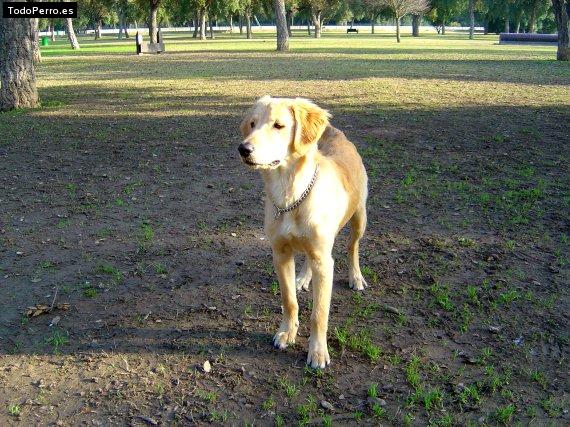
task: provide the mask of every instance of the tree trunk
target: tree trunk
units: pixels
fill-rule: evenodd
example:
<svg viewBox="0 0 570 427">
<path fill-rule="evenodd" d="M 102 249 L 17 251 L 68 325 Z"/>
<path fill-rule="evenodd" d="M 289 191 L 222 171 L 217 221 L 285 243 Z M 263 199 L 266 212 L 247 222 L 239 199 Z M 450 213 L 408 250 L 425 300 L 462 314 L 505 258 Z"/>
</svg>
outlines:
<svg viewBox="0 0 570 427">
<path fill-rule="evenodd" d="M 416 14 L 412 15 L 412 36 L 415 37 L 419 37 L 420 35 L 420 28 L 421 20 L 422 16 L 419 14 Z"/>
<path fill-rule="evenodd" d="M 118 39 L 122 39 L 123 35 L 123 31 L 124 23 L 123 25 L 124 19 L 124 13 L 121 9 L 118 14 L 119 22 L 119 26 Z"/>
<path fill-rule="evenodd" d="M 73 23 L 72 18 L 65 18 L 65 23 L 68 39 L 72 48 L 72 49 L 77 50 L 75 49 L 80 49 L 80 45 L 79 44 L 73 27 Z"/>
<path fill-rule="evenodd" d="M 240 14 L 238 17 L 238 22 L 240 35 L 243 35 L 243 16 Z"/>
<path fill-rule="evenodd" d="M 309 36 L 311 36 L 312 33 L 311 32 L 310 20 L 307 20 L 307 31 Z"/>
<path fill-rule="evenodd" d="M 468 5 L 469 13 L 469 39 L 472 40 L 474 39 L 475 16 L 475 0 L 469 0 L 469 7 Z"/>
<path fill-rule="evenodd" d="M 33 18 L 18 18 L 16 19 L 0 19 L 0 64 L 0 110 L 4 111 L 19 108 L 32 108 L 38 106 L 39 100 L 37 91 L 34 65 L 33 38 Z M 4 4 L 4 0 L 0 0 L 0 4 Z"/>
<path fill-rule="evenodd" d="M 521 22 L 522 18 L 522 12 L 523 14 L 522 8 L 519 12 L 518 10 L 515 16 L 515 33 L 520 33 Z"/>
<path fill-rule="evenodd" d="M 570 61 L 570 46 L 569 31 L 568 0 L 552 0 L 553 9 L 556 19 L 558 31 L 558 41 L 557 60 L 564 61 Z"/>
<path fill-rule="evenodd" d="M 124 9 L 121 9 L 119 13 L 119 29 L 118 38 L 121 39 L 124 33 L 125 38 L 129 38 L 129 36 L 127 28 L 126 13 Z"/>
<path fill-rule="evenodd" d="M 41 63 L 42 58 L 41 57 L 41 53 L 39 45 L 39 31 L 38 26 L 39 20 L 38 18 L 34 18 L 33 20 L 32 18 L 32 38 L 33 56 L 33 60 L 34 64 L 38 64 Z"/>
<path fill-rule="evenodd" d="M 484 23 L 484 35 L 487 35 L 489 31 L 489 20 L 487 16 L 485 16 Z"/>
<path fill-rule="evenodd" d="M 504 20 L 505 18 L 504 28 L 504 32 L 506 33 L 510 33 L 510 14 L 508 4 L 505 7 L 505 13 Z"/>
<path fill-rule="evenodd" d="M 128 24 L 126 20 L 124 22 L 124 34 L 126 39 L 129 39 L 130 37 L 128 30 Z"/>
<path fill-rule="evenodd" d="M 536 31 L 537 11 L 539 2 L 540 1 L 536 0 L 532 3 L 529 19 L 528 28 L 528 32 L 531 33 L 535 33 Z"/>
<path fill-rule="evenodd" d="M 95 40 L 99 39 L 101 38 L 101 34 L 102 22 L 100 19 L 96 21 L 95 28 L 95 37 L 94 35 Z"/>
<path fill-rule="evenodd" d="M 373 18 L 371 20 L 371 34 L 375 34 L 375 26 L 376 20 L 377 19 Z"/>
<path fill-rule="evenodd" d="M 444 35 L 446 34 L 445 20 L 442 21 L 441 30 L 441 34 Z"/>
<path fill-rule="evenodd" d="M 229 18 L 229 28 L 230 26 L 229 32 L 232 33 L 233 33 L 234 29 L 233 20 L 233 15 L 230 15 Z"/>
<path fill-rule="evenodd" d="M 215 38 L 214 34 L 213 25 L 213 19 L 211 18 L 209 18 L 210 35 L 210 38 L 213 39 Z"/>
<path fill-rule="evenodd" d="M 285 0 L 274 0 L 274 4 L 276 20 L 277 34 L 277 51 L 289 51 L 289 35 L 287 23 L 287 17 L 285 9 Z"/>
<path fill-rule="evenodd" d="M 396 17 L 396 35 L 397 43 L 399 43 L 401 42 L 400 35 L 400 17 Z"/>
<path fill-rule="evenodd" d="M 322 22 L 321 18 L 322 16 L 321 11 L 317 11 L 312 13 L 312 17 L 314 28 L 314 37 L 317 38 L 321 38 L 322 26 L 321 28 Z"/>
<path fill-rule="evenodd" d="M 198 10 L 196 10 L 194 15 L 193 24 L 194 30 L 193 28 L 193 33 L 192 37 L 195 38 L 197 38 L 198 34 L 198 30 L 199 14 Z"/>
<path fill-rule="evenodd" d="M 157 23 L 158 5 L 158 1 L 154 0 L 150 0 L 150 8 L 151 8 L 150 12 L 149 33 L 150 43 L 157 43 L 157 31 L 158 26 Z"/>
<path fill-rule="evenodd" d="M 293 24 L 293 13 L 291 9 L 287 9 L 289 10 L 286 10 L 286 18 L 287 32 L 289 37 L 292 37 L 292 28 L 291 28 Z"/>
<path fill-rule="evenodd" d="M 206 12 L 205 8 L 200 8 L 199 13 L 199 23 L 198 21 L 199 29 L 199 39 L 202 40 L 206 40 Z"/>
<path fill-rule="evenodd" d="M 55 20 L 51 19 L 50 29 L 51 35 L 50 33 L 51 40 L 52 42 L 56 42 L 54 21 Z"/>
<path fill-rule="evenodd" d="M 245 14 L 246 24 L 246 38 L 248 39 L 252 39 L 252 34 L 251 15 L 251 11 L 247 10 Z"/>
</svg>

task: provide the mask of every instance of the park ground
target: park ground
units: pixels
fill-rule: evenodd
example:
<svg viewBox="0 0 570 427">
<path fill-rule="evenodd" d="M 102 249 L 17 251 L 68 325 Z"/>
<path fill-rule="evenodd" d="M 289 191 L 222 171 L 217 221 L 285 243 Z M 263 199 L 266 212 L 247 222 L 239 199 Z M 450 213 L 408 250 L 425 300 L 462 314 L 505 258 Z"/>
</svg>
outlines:
<svg viewBox="0 0 570 427">
<path fill-rule="evenodd" d="M 0 425 L 356 425 L 566 425 L 570 422 L 568 361 L 570 164 L 570 66 L 556 61 L 554 46 L 498 46 L 496 36 L 430 35 L 396 44 L 392 35 L 350 35 L 326 33 L 320 41 L 297 34 L 290 53 L 276 54 L 271 33 L 249 41 L 227 35 L 202 43 L 180 33 L 166 35 L 167 54 L 136 57 L 132 41 L 80 39 L 82 50 L 72 53 L 65 39 L 43 48 L 43 61 L 37 72 L 42 108 L 0 114 Z M 242 113 L 257 97 L 267 94 L 309 97 L 333 113 L 333 121 L 357 146 L 368 169 L 370 190 L 368 230 L 362 244 L 362 266 L 370 288 L 354 294 L 347 285 L 346 232 L 340 234 L 335 251 L 335 276 L 329 335 L 332 366 L 322 371 L 305 368 L 311 294 L 300 293 L 300 331 L 296 345 L 281 352 L 270 343 L 280 319 L 280 300 L 269 247 L 262 230 L 262 186 L 257 174 L 244 168 L 237 157 L 238 126 Z"/>
</svg>

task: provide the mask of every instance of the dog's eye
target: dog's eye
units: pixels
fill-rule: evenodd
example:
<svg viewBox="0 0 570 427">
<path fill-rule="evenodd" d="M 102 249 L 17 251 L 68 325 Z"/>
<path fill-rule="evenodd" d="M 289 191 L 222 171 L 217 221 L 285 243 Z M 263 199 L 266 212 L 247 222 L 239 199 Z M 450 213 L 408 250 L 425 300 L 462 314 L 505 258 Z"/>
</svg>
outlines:
<svg viewBox="0 0 570 427">
<path fill-rule="evenodd" d="M 278 130 L 283 128 L 285 126 L 280 124 L 276 122 L 274 124 L 274 128 L 278 129 Z"/>
<path fill-rule="evenodd" d="M 252 121 L 250 124 L 252 129 L 253 128 L 255 127 L 255 123 Z"/>
</svg>

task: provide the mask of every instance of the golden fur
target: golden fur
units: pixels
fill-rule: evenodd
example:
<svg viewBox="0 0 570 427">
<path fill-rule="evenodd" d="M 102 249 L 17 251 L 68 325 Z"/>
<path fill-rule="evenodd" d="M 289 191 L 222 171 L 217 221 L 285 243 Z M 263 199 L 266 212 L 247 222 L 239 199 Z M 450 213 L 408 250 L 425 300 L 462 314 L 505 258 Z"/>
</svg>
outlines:
<svg viewBox="0 0 570 427">
<path fill-rule="evenodd" d="M 349 245 L 349 286 L 358 291 L 367 286 L 359 268 L 359 241 L 365 230 L 366 220 L 367 176 L 361 159 L 355 147 L 343 133 L 329 124 L 329 113 L 306 99 L 271 98 L 267 96 L 258 100 L 246 115 L 240 127 L 244 140 L 240 146 L 240 153 L 244 162 L 261 173 L 265 186 L 266 198 L 264 228 L 272 246 L 274 265 L 279 281 L 283 306 L 283 319 L 274 339 L 274 345 L 282 349 L 295 341 L 298 327 L 298 305 L 295 290 L 308 290 L 309 284 L 313 280 L 313 306 L 307 363 L 311 366 L 323 368 L 330 363 L 326 339 L 333 280 L 333 266 L 332 249 L 336 235 L 348 221 L 352 227 Z M 284 208 L 298 200 L 311 181 L 317 164 L 319 169 L 316 181 L 308 196 L 299 207 L 276 218 L 274 204 Z M 306 257 L 300 276 L 295 280 L 294 253 L 304 253 Z"/>
</svg>

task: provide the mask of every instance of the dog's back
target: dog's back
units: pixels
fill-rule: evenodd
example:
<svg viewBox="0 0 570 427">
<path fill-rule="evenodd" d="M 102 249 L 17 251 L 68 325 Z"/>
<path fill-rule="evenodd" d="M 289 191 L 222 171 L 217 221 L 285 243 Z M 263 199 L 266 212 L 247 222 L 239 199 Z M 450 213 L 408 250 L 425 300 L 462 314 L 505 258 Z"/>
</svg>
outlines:
<svg viewBox="0 0 570 427">
<path fill-rule="evenodd" d="M 326 158 L 333 162 L 338 169 L 344 187 L 352 200 L 351 205 L 356 207 L 366 202 L 367 194 L 367 178 L 365 169 L 360 156 L 357 151 L 355 146 L 348 140 L 343 132 L 330 125 L 329 124 L 318 142 L 319 152 Z"/>
</svg>

